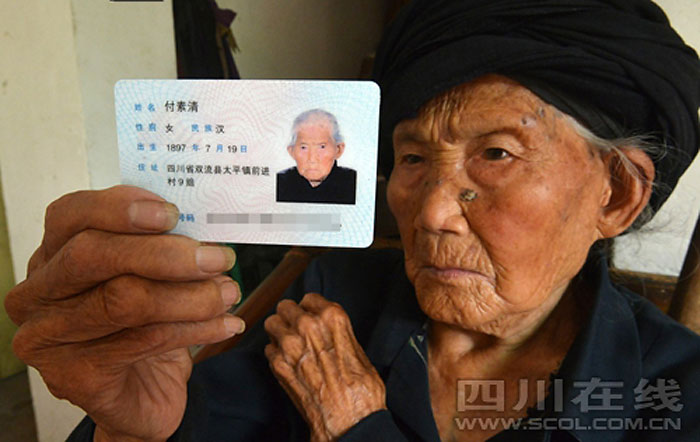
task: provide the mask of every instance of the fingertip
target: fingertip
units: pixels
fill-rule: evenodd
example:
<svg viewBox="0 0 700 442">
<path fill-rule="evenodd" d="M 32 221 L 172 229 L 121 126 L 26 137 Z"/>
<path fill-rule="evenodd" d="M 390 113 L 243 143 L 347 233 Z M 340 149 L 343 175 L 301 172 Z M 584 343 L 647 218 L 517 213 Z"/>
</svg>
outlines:
<svg viewBox="0 0 700 442">
<path fill-rule="evenodd" d="M 279 301 L 277 305 L 276 310 L 278 312 L 287 308 L 292 307 L 298 305 L 292 300 L 288 299 L 284 299 L 280 301 Z"/>
<path fill-rule="evenodd" d="M 274 348 L 272 343 L 270 341 L 264 348 L 264 354 L 268 359 L 269 361 L 270 357 L 274 351 Z"/>
<path fill-rule="evenodd" d="M 164 229 L 169 231 L 173 229 L 177 224 L 179 220 L 180 213 L 178 208 L 176 205 L 169 202 L 165 202 L 166 219 L 164 225 Z"/>
<path fill-rule="evenodd" d="M 266 318 L 263 322 L 263 327 L 265 331 L 269 334 L 270 334 L 273 326 L 273 322 L 276 320 L 279 320 L 279 315 L 273 314 Z"/>
<path fill-rule="evenodd" d="M 314 292 L 310 292 L 305 294 L 303 298 L 299 304 L 304 306 L 309 305 L 313 305 L 317 304 L 320 300 L 325 300 L 321 294 Z"/>
<path fill-rule="evenodd" d="M 233 335 L 244 333 L 246 326 L 245 322 L 241 318 L 231 315 L 226 315 L 224 318 L 224 326 L 228 334 Z"/>
<path fill-rule="evenodd" d="M 237 261 L 237 256 L 233 248 L 224 246 L 223 248 L 227 261 L 227 266 L 225 271 L 231 270 L 233 268 Z"/>
<path fill-rule="evenodd" d="M 216 281 L 218 285 L 224 306 L 228 309 L 231 307 L 240 303 L 242 296 L 239 286 L 236 282 L 229 277 L 221 275 L 221 277 L 217 277 Z"/>
<path fill-rule="evenodd" d="M 137 200 L 130 204 L 127 211 L 130 223 L 135 228 L 147 231 L 165 231 L 173 229 L 177 224 L 179 217 L 179 209 L 173 204 L 165 201 L 143 200 Z"/>
<path fill-rule="evenodd" d="M 197 248 L 196 255 L 196 262 L 198 267 L 202 272 L 209 273 L 218 273 L 230 270 L 235 265 L 236 259 L 236 255 L 232 248 L 223 246 L 215 246 L 201 245 Z"/>
<path fill-rule="evenodd" d="M 240 285 L 237 281 L 234 281 L 235 286 L 238 294 L 237 298 L 234 304 L 234 306 L 236 306 L 240 305 L 243 300 L 243 295 Z"/>
</svg>

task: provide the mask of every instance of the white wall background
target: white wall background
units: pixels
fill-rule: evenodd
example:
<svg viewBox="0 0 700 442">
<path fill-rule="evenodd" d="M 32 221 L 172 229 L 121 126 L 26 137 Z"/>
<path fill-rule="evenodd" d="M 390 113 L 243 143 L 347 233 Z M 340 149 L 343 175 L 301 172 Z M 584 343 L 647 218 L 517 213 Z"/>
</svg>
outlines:
<svg viewBox="0 0 700 442">
<path fill-rule="evenodd" d="M 17 0 L 7 4 L 0 17 L 0 168 L 16 281 L 24 279 L 27 260 L 41 240 L 44 207 L 63 193 L 84 188 L 102 188 L 119 182 L 112 88 L 118 78 L 175 78 L 175 65 L 171 3 L 131 2 L 112 3 L 105 0 Z M 351 78 L 357 75 L 362 57 L 372 50 L 379 35 L 383 14 L 382 2 L 375 0 L 219 0 L 219 4 L 240 13 L 232 28 L 242 51 L 235 58 L 243 78 Z M 620 241 L 618 266 L 642 271 L 677 274 L 700 206 L 700 165 L 697 160 L 654 224 L 657 233 L 636 235 Z M 40 441 L 62 441 L 83 413 L 50 397 L 36 373 L 30 374 Z M 675 27 L 693 47 L 700 48 L 700 2 L 696 0 L 659 0 Z"/>
<path fill-rule="evenodd" d="M 0 73 L 2 93 L 0 121 L 0 163 L 10 242 L 16 281 L 24 280 L 27 260 L 41 239 L 44 207 L 59 194 L 89 186 L 86 163 L 85 137 L 78 71 L 72 28 L 72 17 L 69 1 L 55 1 L 25 0 L 3 9 L 0 19 L 1 38 L 0 42 L 1 64 Z M 30 369 L 30 382 L 38 424 L 37 429 L 41 441 L 56 441 L 66 437 L 67 426 L 75 423 L 84 413 L 64 402 L 59 403 L 51 397 L 35 371 Z"/>
<path fill-rule="evenodd" d="M 4 0 L 0 18 L 0 158 L 1 177 L 16 281 L 24 280 L 27 260 L 42 239 L 44 207 L 61 195 L 79 189 L 102 187 L 119 181 L 112 87 L 117 79 L 131 77 L 176 77 L 171 2 L 112 3 L 105 0 L 26 0 L 11 2 Z M 39 440 L 43 442 L 63 441 L 85 413 L 64 401 L 59 401 L 51 396 L 37 372 L 32 369 L 29 373 Z"/>
<path fill-rule="evenodd" d="M 86 140 L 85 147 L 88 157 L 88 171 L 92 188 L 103 188 L 118 184 L 120 179 L 119 174 L 113 87 L 117 80 L 128 78 L 177 78 L 172 10 L 172 0 L 161 3 L 147 2 L 111 2 L 107 0 L 72 0 L 74 42 L 78 67 L 78 84 L 80 88 Z"/>
</svg>

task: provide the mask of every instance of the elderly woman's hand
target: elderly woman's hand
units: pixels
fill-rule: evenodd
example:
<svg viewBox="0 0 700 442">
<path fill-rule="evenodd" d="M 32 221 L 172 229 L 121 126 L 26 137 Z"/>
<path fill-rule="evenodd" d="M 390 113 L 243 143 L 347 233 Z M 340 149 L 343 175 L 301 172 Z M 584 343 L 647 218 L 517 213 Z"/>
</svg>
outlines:
<svg viewBox="0 0 700 442">
<path fill-rule="evenodd" d="M 43 242 L 30 260 L 27 279 L 10 291 L 4 303 L 10 318 L 20 326 L 13 343 L 16 354 L 28 364 L 36 367 L 54 396 L 67 399 L 84 409 L 97 423 L 96 440 L 127 440 L 131 437 L 150 440 L 165 439 L 175 431 L 183 415 L 186 401 L 186 384 L 192 364 L 187 345 L 219 341 L 241 331 L 242 321 L 224 312 L 240 297 L 238 288 L 230 279 L 219 274 L 232 266 L 235 257 L 231 249 L 206 246 L 186 237 L 160 234 L 174 227 L 177 220 L 177 209 L 152 193 L 134 187 L 120 186 L 103 191 L 71 193 L 51 204 L 47 210 Z"/>
<path fill-rule="evenodd" d="M 327 301 L 320 295 L 312 293 L 306 295 L 298 305 L 294 301 L 284 300 L 278 304 L 277 313 L 265 320 L 265 328 L 272 342 L 264 349 L 273 372 L 309 425 L 312 441 L 335 440 L 363 418 L 376 411 L 386 408 L 384 384 L 354 336 L 348 316 L 338 304 Z"/>
</svg>

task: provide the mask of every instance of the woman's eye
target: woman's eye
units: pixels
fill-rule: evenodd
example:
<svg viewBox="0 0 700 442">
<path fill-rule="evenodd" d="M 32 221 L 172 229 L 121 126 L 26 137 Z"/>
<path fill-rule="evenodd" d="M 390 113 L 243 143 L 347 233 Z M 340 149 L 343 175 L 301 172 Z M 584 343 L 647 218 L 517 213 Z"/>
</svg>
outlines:
<svg viewBox="0 0 700 442">
<path fill-rule="evenodd" d="M 500 160 L 506 159 L 506 158 L 510 157 L 510 153 L 504 149 L 498 148 L 489 148 L 483 151 L 483 155 L 484 159 L 491 161 Z"/>
<path fill-rule="evenodd" d="M 307 146 L 306 145 L 302 145 L 299 147 L 303 150 L 306 150 L 307 148 Z"/>
<path fill-rule="evenodd" d="M 402 163 L 407 164 L 415 164 L 419 163 L 423 161 L 423 157 L 419 155 L 413 154 L 407 154 L 403 156 L 402 155 L 401 161 Z"/>
<path fill-rule="evenodd" d="M 325 149 L 326 145 L 325 144 L 321 144 L 320 147 L 321 149 Z"/>
</svg>

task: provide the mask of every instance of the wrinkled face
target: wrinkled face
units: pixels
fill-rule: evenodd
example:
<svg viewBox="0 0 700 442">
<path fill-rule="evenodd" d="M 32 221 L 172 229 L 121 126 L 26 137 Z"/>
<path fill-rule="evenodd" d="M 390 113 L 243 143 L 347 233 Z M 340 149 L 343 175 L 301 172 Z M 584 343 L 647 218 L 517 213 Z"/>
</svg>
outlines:
<svg viewBox="0 0 700 442">
<path fill-rule="evenodd" d="M 333 138 L 331 125 L 325 120 L 315 119 L 298 126 L 296 143 L 287 150 L 296 162 L 298 172 L 314 187 L 320 184 L 329 174 L 335 161 L 341 156 L 344 148 L 344 143 L 336 143 Z"/>
<path fill-rule="evenodd" d="M 388 187 L 389 205 L 398 222 L 405 253 L 407 274 L 415 287 L 420 306 L 431 319 L 503 337 L 517 333 L 522 318 L 541 309 L 551 309 L 558 301 L 571 279 L 580 269 L 593 242 L 601 237 L 597 224 L 610 197 L 609 173 L 603 161 L 565 121 L 561 113 L 518 84 L 502 77 L 488 76 L 458 87 L 427 104 L 416 119 L 402 121 L 394 130 L 395 165 Z M 466 189 L 472 189 L 479 195 L 471 202 L 461 201 L 458 195 Z"/>
</svg>

